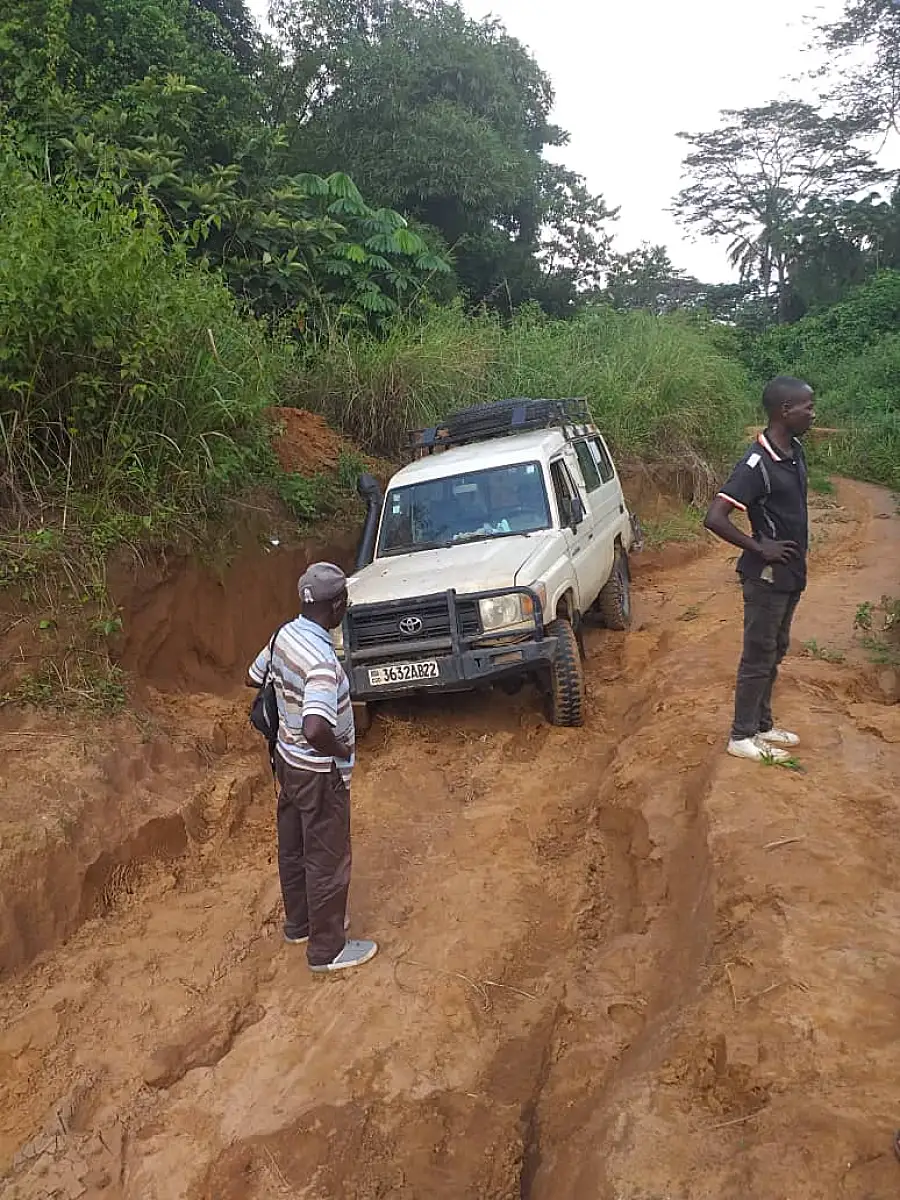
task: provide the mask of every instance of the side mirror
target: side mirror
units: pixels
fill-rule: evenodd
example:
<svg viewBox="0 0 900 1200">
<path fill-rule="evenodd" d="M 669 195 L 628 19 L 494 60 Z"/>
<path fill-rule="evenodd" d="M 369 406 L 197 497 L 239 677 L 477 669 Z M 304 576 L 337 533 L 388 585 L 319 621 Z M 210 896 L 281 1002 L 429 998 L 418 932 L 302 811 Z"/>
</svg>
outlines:
<svg viewBox="0 0 900 1200">
<path fill-rule="evenodd" d="M 586 515 L 584 506 L 580 496 L 575 496 L 571 501 L 570 509 L 571 515 L 571 526 L 573 533 L 583 521 Z"/>
</svg>

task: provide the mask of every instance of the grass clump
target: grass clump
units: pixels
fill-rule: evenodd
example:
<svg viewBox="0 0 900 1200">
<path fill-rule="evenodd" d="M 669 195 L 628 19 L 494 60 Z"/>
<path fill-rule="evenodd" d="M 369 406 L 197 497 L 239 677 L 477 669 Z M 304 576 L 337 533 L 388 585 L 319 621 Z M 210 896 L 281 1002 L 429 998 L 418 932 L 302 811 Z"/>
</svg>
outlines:
<svg viewBox="0 0 900 1200">
<path fill-rule="evenodd" d="M 802 644 L 802 653 L 806 656 L 817 660 L 835 664 L 841 664 L 846 660 L 843 651 L 819 643 L 817 639 L 812 638 Z"/>
<path fill-rule="evenodd" d="M 60 663 L 50 660 L 44 661 L 35 672 L 26 674 L 13 688 L 0 694 L 0 707 L 9 704 L 67 711 L 79 710 L 99 714 L 111 715 L 125 708 L 127 698 L 125 673 L 104 654 L 93 660 L 87 652 L 83 650 Z"/>
<path fill-rule="evenodd" d="M 704 533 L 703 523 L 704 512 L 690 505 L 685 505 L 657 517 L 642 519 L 646 548 L 655 549 L 672 542 L 688 543 L 702 540 Z"/>
<path fill-rule="evenodd" d="M 859 605 L 854 618 L 854 628 L 858 632 L 860 644 L 873 664 L 880 666 L 900 666 L 900 598 L 889 596 L 883 596 L 878 604 L 868 601 Z"/>
<path fill-rule="evenodd" d="M 835 488 L 831 479 L 818 459 L 809 463 L 808 472 L 808 486 L 810 491 L 820 495 L 830 496 L 835 494 Z"/>
</svg>

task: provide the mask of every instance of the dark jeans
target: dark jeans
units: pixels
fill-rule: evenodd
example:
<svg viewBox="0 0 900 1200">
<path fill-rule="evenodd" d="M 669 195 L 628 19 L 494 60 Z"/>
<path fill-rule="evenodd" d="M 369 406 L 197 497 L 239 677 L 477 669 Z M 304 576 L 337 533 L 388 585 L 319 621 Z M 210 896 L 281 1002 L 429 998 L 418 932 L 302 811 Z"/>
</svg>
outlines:
<svg viewBox="0 0 900 1200">
<path fill-rule="evenodd" d="M 791 625 L 801 592 L 778 592 L 768 584 L 753 580 L 743 580 L 744 611 L 744 629 L 743 652 L 738 671 L 735 699 L 735 715 L 732 736 L 736 740 L 752 737 L 773 727 L 771 700 L 779 666 L 789 647 Z"/>
<path fill-rule="evenodd" d="M 307 955 L 310 966 L 329 964 L 341 951 L 345 943 L 344 919 L 347 908 L 351 869 L 350 820 L 350 795 L 336 767 L 326 774 L 292 767 L 276 753 L 276 775 L 280 786 L 277 810 L 278 856 L 280 880 L 285 913 L 285 932 L 292 937 L 309 936 Z"/>
</svg>

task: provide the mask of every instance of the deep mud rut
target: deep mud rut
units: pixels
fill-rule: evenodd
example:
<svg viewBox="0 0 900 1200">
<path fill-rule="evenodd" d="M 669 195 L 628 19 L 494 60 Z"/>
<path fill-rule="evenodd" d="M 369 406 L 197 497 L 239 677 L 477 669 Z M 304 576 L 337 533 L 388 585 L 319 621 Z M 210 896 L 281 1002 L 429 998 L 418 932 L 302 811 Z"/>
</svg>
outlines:
<svg viewBox="0 0 900 1200">
<path fill-rule="evenodd" d="M 638 577 L 639 630 L 625 637 L 592 630 L 587 639 L 590 707 L 584 731 L 549 729 L 530 695 L 449 700 L 383 713 L 365 740 L 354 788 L 353 931 L 380 939 L 382 954 L 358 974 L 323 981 L 309 977 L 301 952 L 281 944 L 271 785 L 258 743 L 246 732 L 246 693 L 155 693 L 143 728 L 90 734 L 65 727 L 39 746 L 20 729 L 0 734 L 6 776 L 0 794 L 5 982 L 0 1003 L 0 1194 L 13 1200 L 49 1197 L 136 1200 L 463 1200 L 825 1200 L 897 1197 L 900 1178 L 890 1139 L 900 1120 L 900 893 L 896 833 L 900 794 L 900 716 L 895 676 L 872 669 L 851 644 L 856 605 L 900 591 L 900 518 L 886 493 L 849 483 L 817 514 L 813 583 L 798 616 L 795 647 L 810 639 L 848 654 L 843 664 L 792 655 L 785 664 L 778 714 L 804 735 L 803 773 L 738 763 L 723 756 L 738 638 L 739 596 L 726 555 L 716 553 L 645 562 Z"/>
</svg>

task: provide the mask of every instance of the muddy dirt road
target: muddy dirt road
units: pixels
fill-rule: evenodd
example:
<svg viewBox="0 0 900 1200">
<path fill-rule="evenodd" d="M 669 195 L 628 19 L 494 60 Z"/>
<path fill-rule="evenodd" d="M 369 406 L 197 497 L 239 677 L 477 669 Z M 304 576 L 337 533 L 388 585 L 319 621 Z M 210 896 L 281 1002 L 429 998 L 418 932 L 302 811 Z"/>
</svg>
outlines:
<svg viewBox="0 0 900 1200">
<path fill-rule="evenodd" d="M 857 605 L 900 592 L 900 517 L 886 493 L 850 483 L 816 511 L 813 583 L 798 617 L 795 648 L 812 639 L 836 662 L 794 653 L 785 664 L 778 715 L 802 733 L 805 774 L 735 762 L 722 755 L 736 654 L 739 597 L 725 553 L 650 560 L 639 573 L 639 630 L 629 635 L 588 634 L 590 709 L 584 731 L 547 728 L 529 696 L 470 698 L 384 713 L 365 742 L 355 785 L 353 931 L 380 939 L 382 954 L 352 978 L 312 979 L 299 952 L 281 944 L 271 789 L 258 743 L 246 732 L 246 693 L 156 691 L 140 737 L 119 727 L 107 739 L 65 727 L 39 752 L 19 728 L 1 733 L 0 838 L 6 971 L 0 1009 L 0 1194 L 12 1200 L 300 1200 L 583 1200 L 887 1200 L 900 1194 L 900 1168 L 889 1145 L 900 1120 L 900 885 L 895 837 L 900 813 L 900 716 L 896 673 L 870 666 L 852 640 Z"/>
</svg>

